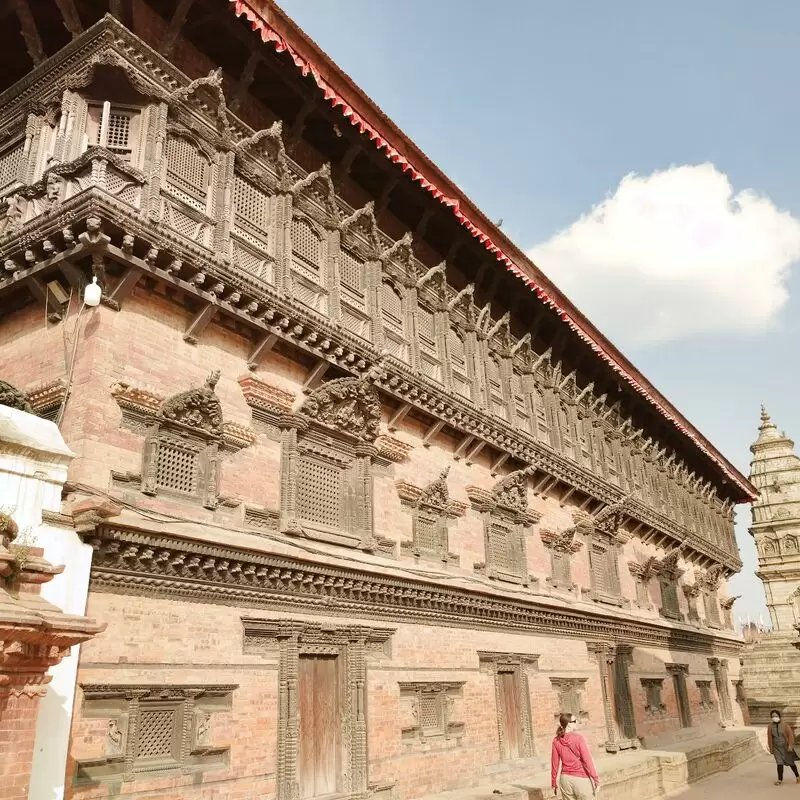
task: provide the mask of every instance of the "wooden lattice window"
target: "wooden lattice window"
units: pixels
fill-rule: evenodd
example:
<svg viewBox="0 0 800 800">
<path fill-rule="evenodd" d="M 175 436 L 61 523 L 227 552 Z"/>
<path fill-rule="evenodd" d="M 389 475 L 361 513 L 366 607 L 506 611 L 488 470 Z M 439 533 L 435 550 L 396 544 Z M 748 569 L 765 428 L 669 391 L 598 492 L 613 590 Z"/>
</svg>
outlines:
<svg viewBox="0 0 800 800">
<path fill-rule="evenodd" d="M 19 179 L 19 171 L 23 152 L 24 142 L 18 141 L 0 151 L 0 195 L 8 189 L 15 185 Z"/>
<path fill-rule="evenodd" d="M 581 463 L 586 467 L 591 469 L 593 465 L 592 438 L 592 428 L 591 421 L 585 417 L 578 420 L 577 429 L 579 440 Z"/>
<path fill-rule="evenodd" d="M 553 583 L 557 585 L 567 586 L 572 585 L 570 554 L 561 550 L 551 549 L 551 561 L 552 579 Z"/>
<path fill-rule="evenodd" d="M 535 408 L 534 409 L 536 428 L 536 436 L 539 441 L 549 445 L 551 442 L 550 429 L 550 425 L 548 420 L 544 394 L 539 388 L 534 387 L 532 393 Z"/>
<path fill-rule="evenodd" d="M 170 490 L 187 495 L 193 495 L 197 492 L 198 474 L 198 460 L 199 442 L 193 447 L 188 442 L 165 440 L 161 444 L 158 450 L 156 480 L 158 488 Z"/>
<path fill-rule="evenodd" d="M 228 748 L 213 746 L 213 713 L 230 710 L 235 685 L 215 686 L 142 686 L 82 685 L 84 696 L 82 714 L 84 718 L 108 720 L 105 741 L 96 742 L 100 757 L 77 761 L 75 785 L 125 782 L 163 775 L 199 773 L 207 770 L 224 768 L 228 760 Z"/>
<path fill-rule="evenodd" d="M 88 107 L 86 132 L 88 144 L 104 147 L 127 161 L 134 161 L 138 145 L 140 108 L 113 105 L 107 101 L 101 104 L 90 104 Z"/>
<path fill-rule="evenodd" d="M 300 462 L 298 489 L 298 512 L 301 522 L 338 529 L 346 527 L 343 505 L 345 476 L 343 468 L 337 464 L 327 463 L 317 458 L 301 457 Z"/>
<path fill-rule="evenodd" d="M 470 378 L 465 343 L 458 331 L 451 326 L 447 338 L 448 357 L 453 391 L 465 398 L 471 399 L 472 393 L 472 384 Z"/>
<path fill-rule="evenodd" d="M 514 415 L 514 422 L 519 429 L 529 433 L 533 433 L 532 424 L 532 418 L 528 401 L 527 394 L 524 387 L 524 378 L 519 372 L 513 371 L 511 379 L 511 386 Z"/>
<path fill-rule="evenodd" d="M 408 361 L 408 338 L 406 330 L 406 317 L 403 299 L 396 289 L 387 282 L 382 282 L 382 306 L 384 345 L 386 350 L 392 355 L 404 361 Z"/>
<path fill-rule="evenodd" d="M 620 590 L 616 547 L 611 543 L 603 541 L 593 541 L 589 549 L 592 584 L 596 599 L 618 598 Z"/>
<path fill-rule="evenodd" d="M 204 213 L 208 210 L 209 192 L 212 172 L 210 160 L 192 141 L 181 136 L 172 135 L 167 138 L 165 151 L 166 155 L 166 180 L 167 188 L 188 206 Z"/>
<path fill-rule="evenodd" d="M 715 706 L 712 689 L 711 681 L 705 680 L 697 680 L 696 684 L 698 688 L 700 696 L 700 707 L 707 710 L 713 709 Z"/>
<path fill-rule="evenodd" d="M 557 707 L 553 716 L 557 718 L 562 714 L 571 714 L 577 719 L 583 719 L 588 717 L 588 713 L 582 709 L 582 693 L 585 689 L 586 678 L 570 678 L 550 677 L 551 684 L 557 695 Z"/>
<path fill-rule="evenodd" d="M 678 593 L 678 583 L 677 578 L 673 578 L 669 576 L 662 576 L 659 580 L 661 592 L 661 611 L 664 617 L 675 619 L 679 619 L 681 615 L 680 611 Z"/>
<path fill-rule="evenodd" d="M 235 233 L 260 248 L 265 249 L 267 245 L 270 220 L 270 195 L 237 173 L 234 177 L 233 190 Z"/>
<path fill-rule="evenodd" d="M 437 322 L 435 313 L 420 303 L 416 311 L 417 328 L 420 362 L 420 366 L 422 374 L 438 382 L 442 381 L 442 368 L 438 340 Z"/>
<path fill-rule="evenodd" d="M 720 627 L 721 623 L 717 592 L 716 590 L 708 590 L 703 593 L 703 599 L 705 614 L 705 620 L 707 625 L 714 627 Z"/>
<path fill-rule="evenodd" d="M 443 698 L 438 694 L 433 695 L 425 695 L 421 698 L 419 706 L 419 712 L 420 726 L 422 731 L 423 737 L 434 735 L 443 735 L 444 731 L 444 705 Z"/>
<path fill-rule="evenodd" d="M 213 390 L 220 375 L 216 371 L 209 378 L 204 387 L 177 394 L 166 400 L 162 406 L 155 424 L 149 428 L 143 453 L 142 492 L 151 495 L 165 493 L 177 498 L 199 502 L 209 508 L 215 508 L 218 501 L 219 454 L 222 437 L 222 418 L 221 407 Z"/>
<path fill-rule="evenodd" d="M 602 438 L 603 430 L 601 427 L 600 437 L 598 441 L 603 460 L 605 472 L 605 476 L 609 482 L 618 485 L 620 484 L 619 470 L 613 444 L 610 439 Z"/>
<path fill-rule="evenodd" d="M 326 259 L 327 255 L 325 243 L 321 235 L 309 221 L 303 218 L 294 217 L 292 221 L 291 228 L 293 283 L 295 297 L 304 304 L 322 313 L 327 313 L 328 280 Z"/>
<path fill-rule="evenodd" d="M 488 399 L 490 411 L 497 416 L 508 419 L 508 408 L 503 387 L 502 369 L 497 359 L 494 355 L 490 354 L 485 362 L 486 370 Z"/>
<path fill-rule="evenodd" d="M 564 455 L 571 459 L 575 459 L 575 444 L 573 434 L 572 416 L 571 409 L 565 402 L 559 402 L 557 409 L 560 435 L 561 450 Z"/>
<path fill-rule="evenodd" d="M 342 248 L 340 252 L 339 269 L 339 277 L 342 321 L 346 329 L 367 341 L 370 337 L 370 319 L 367 298 L 367 266 L 364 260 L 349 249 Z"/>
<path fill-rule="evenodd" d="M 649 678 L 642 678 L 641 682 L 645 695 L 645 711 L 649 714 L 661 714 L 667 709 L 662 699 L 663 683 L 663 679 Z"/>
</svg>

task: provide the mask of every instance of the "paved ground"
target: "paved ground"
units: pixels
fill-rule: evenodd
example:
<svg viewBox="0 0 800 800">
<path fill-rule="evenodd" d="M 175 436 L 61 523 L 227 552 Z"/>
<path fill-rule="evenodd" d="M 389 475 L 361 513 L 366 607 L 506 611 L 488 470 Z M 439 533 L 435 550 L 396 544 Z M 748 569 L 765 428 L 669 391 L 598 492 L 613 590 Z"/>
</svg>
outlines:
<svg viewBox="0 0 800 800">
<path fill-rule="evenodd" d="M 762 798 L 800 797 L 800 784 L 796 784 L 793 774 L 787 768 L 782 786 L 773 786 L 774 782 L 777 778 L 774 759 L 766 753 L 750 760 L 743 765 L 726 772 L 720 773 L 668 796 L 676 800 L 762 800 Z"/>
</svg>

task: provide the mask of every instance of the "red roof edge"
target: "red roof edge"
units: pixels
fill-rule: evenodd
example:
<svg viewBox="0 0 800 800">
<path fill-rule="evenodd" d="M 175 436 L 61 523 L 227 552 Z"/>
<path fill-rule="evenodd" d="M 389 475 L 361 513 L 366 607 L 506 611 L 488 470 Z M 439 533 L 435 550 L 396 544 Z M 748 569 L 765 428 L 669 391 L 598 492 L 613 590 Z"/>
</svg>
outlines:
<svg viewBox="0 0 800 800">
<path fill-rule="evenodd" d="M 499 261 L 530 288 L 543 303 L 551 308 L 592 350 L 641 395 L 703 454 L 740 490 L 739 502 L 751 502 L 757 498 L 757 490 L 642 374 L 566 297 L 464 194 L 296 24 L 271 0 L 229 0 L 237 16 L 244 16 L 265 42 L 271 43 L 279 53 L 288 53 L 303 76 L 311 75 L 332 107 L 338 110 L 359 132 L 368 136 L 379 150 L 451 211 L 462 225 Z"/>
</svg>

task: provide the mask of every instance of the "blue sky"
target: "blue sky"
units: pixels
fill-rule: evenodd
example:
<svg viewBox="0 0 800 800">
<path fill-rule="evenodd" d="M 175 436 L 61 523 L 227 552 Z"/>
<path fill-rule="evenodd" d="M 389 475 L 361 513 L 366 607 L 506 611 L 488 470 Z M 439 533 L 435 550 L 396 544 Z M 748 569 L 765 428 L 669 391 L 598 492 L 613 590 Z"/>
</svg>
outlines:
<svg viewBox="0 0 800 800">
<path fill-rule="evenodd" d="M 746 475 L 761 402 L 765 403 L 777 425 L 800 437 L 796 351 L 800 332 L 800 149 L 800 106 L 794 98 L 800 37 L 800 3 L 785 1 L 710 0 L 661 4 L 619 0 L 610 5 L 588 0 L 503 0 L 490 4 L 476 0 L 278 0 L 285 10 L 462 189 L 522 247 Z M 754 577 L 755 551 L 748 533 L 749 507 L 738 509 L 737 535 L 746 567 L 734 580 L 737 616 L 766 617 L 761 583 Z"/>
</svg>

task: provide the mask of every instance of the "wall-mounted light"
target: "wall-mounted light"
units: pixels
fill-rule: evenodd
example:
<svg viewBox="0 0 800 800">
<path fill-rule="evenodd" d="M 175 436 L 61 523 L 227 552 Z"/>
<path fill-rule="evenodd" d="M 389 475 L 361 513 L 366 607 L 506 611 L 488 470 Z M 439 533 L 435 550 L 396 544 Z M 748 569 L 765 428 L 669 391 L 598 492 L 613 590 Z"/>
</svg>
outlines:
<svg viewBox="0 0 800 800">
<path fill-rule="evenodd" d="M 91 284 L 87 284 L 84 290 L 83 301 L 86 306 L 95 307 L 100 304 L 102 291 L 100 286 L 97 283 L 97 279 L 95 275 Z"/>
</svg>

